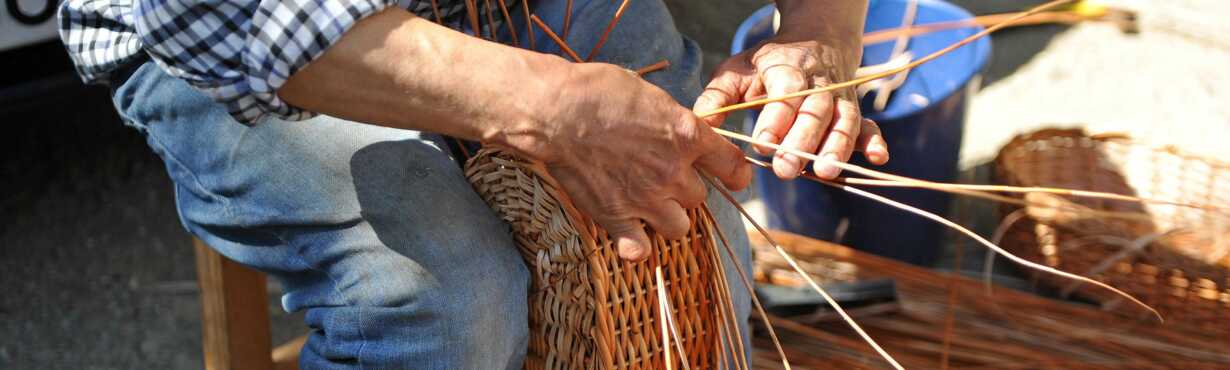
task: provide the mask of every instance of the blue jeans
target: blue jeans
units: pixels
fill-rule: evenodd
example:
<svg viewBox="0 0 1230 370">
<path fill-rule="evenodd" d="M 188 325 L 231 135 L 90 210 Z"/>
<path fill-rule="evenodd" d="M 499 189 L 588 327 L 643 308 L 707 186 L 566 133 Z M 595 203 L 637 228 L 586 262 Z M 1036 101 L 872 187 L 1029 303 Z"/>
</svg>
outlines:
<svg viewBox="0 0 1230 370">
<path fill-rule="evenodd" d="M 122 117 L 145 135 L 151 148 L 162 158 L 173 181 L 179 215 L 185 227 L 227 257 L 270 274 L 284 285 L 283 308 L 290 312 L 304 310 L 311 333 L 301 356 L 302 369 L 520 369 L 527 346 L 527 306 L 528 274 L 505 225 L 470 187 L 442 137 L 432 133 L 384 128 L 323 116 L 299 123 L 269 118 L 249 128 L 231 119 L 222 107 L 147 61 L 114 89 L 113 100 Z M 633 1 L 598 59 L 636 69 L 664 58 L 671 60 L 671 68 L 646 76 L 688 107 L 699 93 L 700 50 L 679 34 L 661 1 Z M 569 44 L 584 55 L 593 45 L 615 10 L 618 2 L 575 0 Z M 751 266 L 746 236 L 736 211 L 711 190 L 709 203 L 746 266 Z M 561 31 L 563 1 L 541 1 L 534 11 Z M 747 294 L 735 288 L 736 308 L 745 319 L 749 306 Z M 536 40 L 539 51 L 558 53 L 558 48 L 540 33 Z M 525 42 L 524 20 L 518 17 L 519 39 Z"/>
</svg>

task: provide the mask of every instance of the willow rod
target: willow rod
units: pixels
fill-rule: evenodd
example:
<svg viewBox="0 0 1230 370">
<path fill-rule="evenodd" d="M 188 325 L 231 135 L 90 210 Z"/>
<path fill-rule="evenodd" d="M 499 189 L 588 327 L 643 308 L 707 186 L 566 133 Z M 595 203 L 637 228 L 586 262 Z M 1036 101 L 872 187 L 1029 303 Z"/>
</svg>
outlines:
<svg viewBox="0 0 1230 370">
<path fill-rule="evenodd" d="M 751 298 L 755 310 L 761 314 L 762 320 L 779 356 L 784 369 L 791 370 L 792 368 L 775 330 L 768 317 L 766 311 L 755 293 L 753 284 L 748 277 L 751 276 L 742 266 L 720 227 L 716 226 L 716 219 L 713 228 L 717 232 L 725 251 L 731 260 L 736 270 L 741 282 Z M 738 208 L 742 207 L 732 197 L 728 199 L 734 207 Z M 701 177 L 711 184 L 713 184 L 702 171 L 700 171 Z M 712 213 L 705 207 L 701 207 L 704 208 L 709 217 L 713 218 Z M 717 188 L 723 191 L 724 188 Z"/>
<path fill-rule="evenodd" d="M 862 339 L 893 367 L 898 370 L 902 370 L 905 368 L 885 350 L 841 307 L 839 303 L 812 278 L 810 273 L 803 269 L 793 257 L 780 246 L 772 237 L 767 230 L 757 223 L 729 192 L 725 187 L 718 184 L 708 176 L 702 174 L 701 178 L 713 188 L 717 189 L 727 201 L 733 205 L 743 216 L 774 248 L 777 253 L 809 284 L 811 288 L 822 296 L 825 300 Z"/>
<path fill-rule="evenodd" d="M 502 14 L 512 42 L 515 47 L 520 47 L 520 45 L 512 20 L 511 16 L 506 4 L 506 0 L 498 0 L 498 4 L 500 8 Z"/>
<path fill-rule="evenodd" d="M 1158 311 L 1131 295 L 1107 284 L 1085 277 L 1029 261 L 1012 254 L 986 239 L 964 227 L 935 214 L 859 189 L 850 186 L 819 178 L 809 173 L 805 173 L 802 177 L 848 192 L 930 219 L 960 232 L 999 254 L 1023 266 L 1055 275 L 1101 287 L 1127 299 L 1151 312 L 1160 321 L 1164 323 L 1164 319 Z"/>
<path fill-rule="evenodd" d="M 623 0 L 613 16 L 607 27 L 593 48 L 584 60 L 587 62 L 592 61 L 594 57 L 606 42 L 609 36 L 621 18 L 630 0 Z"/>
<path fill-rule="evenodd" d="M 863 37 L 863 44 L 867 45 L 891 41 L 899 36 L 915 36 L 947 30 L 979 26 L 990 26 L 1023 13 L 1015 12 L 979 16 L 969 19 L 923 24 L 877 31 L 866 33 Z M 1084 21 L 1100 19 L 1100 17 L 1088 16 L 1066 10 L 1065 12 L 1052 12 L 1035 14 L 1017 22 L 1011 26 L 1022 26 L 1052 23 L 1076 23 Z"/>
<path fill-rule="evenodd" d="M 901 67 L 895 68 L 879 73 L 858 78 L 848 81 L 791 93 L 776 97 L 759 99 L 731 105 L 699 114 L 702 118 L 733 111 L 762 106 L 771 103 L 859 85 L 864 83 L 893 75 L 908 70 L 935 59 L 972 42 L 982 38 L 997 30 L 1007 27 L 1029 16 L 1063 5 L 1074 2 L 1077 0 L 1054 0 L 1017 15 L 1001 23 L 996 24 L 945 48 L 918 59 Z"/>
<path fill-rule="evenodd" d="M 561 38 L 546 24 L 536 15 L 531 15 L 531 20 L 537 25 L 555 42 L 556 42 L 561 49 L 563 51 L 576 62 L 580 63 L 585 61 L 579 57 L 574 50 L 569 47 L 565 41 Z"/>
<path fill-rule="evenodd" d="M 531 49 L 536 50 L 536 42 L 532 26 L 532 23 L 527 21 L 526 26 L 527 36 L 530 48 Z M 523 17 L 528 20 L 531 16 L 531 12 L 529 11 L 528 0 L 520 0 Z"/>
<path fill-rule="evenodd" d="M 664 59 L 652 64 L 641 68 L 634 71 L 639 75 L 643 75 L 660 70 L 667 68 L 670 66 L 669 60 Z"/>
<path fill-rule="evenodd" d="M 890 180 L 918 187 L 936 189 L 959 189 L 977 192 L 983 192 L 983 197 L 994 197 L 984 192 L 988 191 L 1018 193 L 1044 193 L 1089 198 L 1139 202 L 1180 206 L 1201 209 L 1225 209 L 1221 207 L 1210 207 L 1178 202 L 1138 197 L 1112 193 L 1058 188 L 1030 187 L 1023 187 L 992 185 L 959 184 L 934 182 L 881 172 L 841 161 L 827 159 L 814 154 L 782 146 L 778 144 L 753 138 L 742 134 L 722 129 L 714 126 L 712 130 L 720 135 L 740 141 L 771 148 L 775 150 L 792 154 L 808 160 L 830 164 L 844 170 L 882 180 Z"/>
</svg>

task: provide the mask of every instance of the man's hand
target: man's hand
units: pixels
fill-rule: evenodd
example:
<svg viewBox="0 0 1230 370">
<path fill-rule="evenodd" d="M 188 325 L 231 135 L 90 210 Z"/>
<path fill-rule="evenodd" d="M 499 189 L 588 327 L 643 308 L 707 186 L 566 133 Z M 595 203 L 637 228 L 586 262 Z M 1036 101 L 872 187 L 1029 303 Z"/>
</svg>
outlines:
<svg viewBox="0 0 1230 370">
<path fill-rule="evenodd" d="M 724 106 L 765 96 L 770 98 L 853 79 L 861 58 L 861 36 L 866 7 L 866 0 L 822 2 L 804 1 L 778 1 L 782 16 L 782 24 L 776 36 L 729 59 L 717 67 L 710 83 L 693 108 L 699 114 Z M 888 160 L 887 146 L 874 122 L 862 118 L 855 89 L 847 88 L 765 105 L 756 123 L 752 137 L 838 161 L 847 161 L 855 150 L 862 151 L 871 163 L 882 164 Z M 779 151 L 773 158 L 773 170 L 779 178 L 792 179 L 800 174 L 807 161 L 795 155 Z M 828 179 L 836 177 L 840 169 L 818 161 L 813 169 L 818 176 Z M 720 124 L 725 116 L 706 117 L 706 122 L 712 125 Z M 774 152 L 771 148 L 756 146 L 756 152 L 766 155 Z"/>
<path fill-rule="evenodd" d="M 690 225 L 684 208 L 700 206 L 707 192 L 695 169 L 717 177 L 728 187 L 739 190 L 747 185 L 752 174 L 737 146 L 728 143 L 665 92 L 623 69 L 607 64 L 572 64 L 558 57 L 517 49 L 464 35 L 416 17 L 401 9 L 390 9 L 359 22 L 319 58 L 293 75 L 277 93 L 286 101 L 303 108 L 359 122 L 440 133 L 505 148 L 544 163 L 578 207 L 611 234 L 623 258 L 639 260 L 649 256 L 651 243 L 641 225 L 642 219 L 667 239 L 685 237 Z"/>
<path fill-rule="evenodd" d="M 739 149 L 715 133 L 690 111 L 677 103 L 664 91 L 616 66 L 604 64 L 576 64 L 562 84 L 558 95 L 541 105 L 554 109 L 543 116 L 531 135 L 502 135 L 498 141 L 544 162 L 577 206 L 606 230 L 615 241 L 621 258 L 640 261 L 649 255 L 651 243 L 641 224 L 642 219 L 666 238 L 680 238 L 687 234 L 691 224 L 684 209 L 701 206 L 706 197 L 706 188 L 696 169 L 717 177 L 730 189 L 742 189 L 750 182 L 751 172 Z"/>
</svg>

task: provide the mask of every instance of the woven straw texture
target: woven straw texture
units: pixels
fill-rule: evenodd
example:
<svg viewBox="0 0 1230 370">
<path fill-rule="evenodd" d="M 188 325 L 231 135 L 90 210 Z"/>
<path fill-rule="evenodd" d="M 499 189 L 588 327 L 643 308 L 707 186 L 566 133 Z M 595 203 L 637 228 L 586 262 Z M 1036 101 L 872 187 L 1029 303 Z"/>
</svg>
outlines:
<svg viewBox="0 0 1230 370">
<path fill-rule="evenodd" d="M 1195 205 L 1191 207 L 1164 204 L 1027 194 L 1026 200 L 1056 207 L 1003 207 L 1004 225 L 1011 224 L 1002 245 L 1015 254 L 1056 268 L 1093 277 L 1132 294 L 1160 311 L 1169 323 L 1187 324 L 1230 334 L 1230 192 L 1230 166 L 1210 159 L 1185 154 L 1173 148 L 1157 148 L 1137 143 L 1121 135 L 1090 136 L 1079 130 L 1046 129 L 1017 137 L 1002 149 L 996 161 L 997 181 L 1006 185 L 1052 187 L 1100 191 Z M 1048 275 L 1034 275 L 1065 294 L 1076 294 L 1096 300 L 1109 308 L 1123 303 L 1108 292 Z M 1118 212 L 1091 215 L 1074 209 Z"/>
<path fill-rule="evenodd" d="M 654 267 L 661 264 L 674 319 L 689 365 L 694 369 L 718 368 L 719 357 L 719 308 L 729 304 L 728 291 L 719 289 L 721 268 L 711 232 L 715 226 L 711 217 L 704 208 L 689 210 L 692 223 L 690 235 L 682 240 L 665 240 L 650 230 L 646 230 L 655 242 L 654 253 L 647 262 L 633 263 L 621 260 L 606 233 L 576 210 L 542 166 L 496 150 L 483 149 L 466 163 L 466 176 L 483 199 L 510 225 L 520 252 L 533 275 L 529 300 L 530 345 L 525 369 L 665 369 Z M 682 368 L 679 353 L 672 345 L 673 368 Z"/>
</svg>

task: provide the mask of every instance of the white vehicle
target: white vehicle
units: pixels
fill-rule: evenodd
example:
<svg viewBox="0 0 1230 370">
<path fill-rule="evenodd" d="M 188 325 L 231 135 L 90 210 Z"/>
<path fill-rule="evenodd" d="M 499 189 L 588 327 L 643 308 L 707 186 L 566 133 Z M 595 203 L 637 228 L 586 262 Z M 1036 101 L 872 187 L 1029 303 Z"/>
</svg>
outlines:
<svg viewBox="0 0 1230 370">
<path fill-rule="evenodd" d="M 40 101 L 39 97 L 66 87 L 79 86 L 70 61 L 63 46 L 59 43 L 57 19 L 56 15 L 60 0 L 0 0 L 0 76 L 0 113 L 17 109 L 25 109 Z"/>
<path fill-rule="evenodd" d="M 58 0 L 4 0 L 4 5 L 0 10 L 0 51 L 5 51 L 57 38 L 56 15 Z"/>
</svg>

